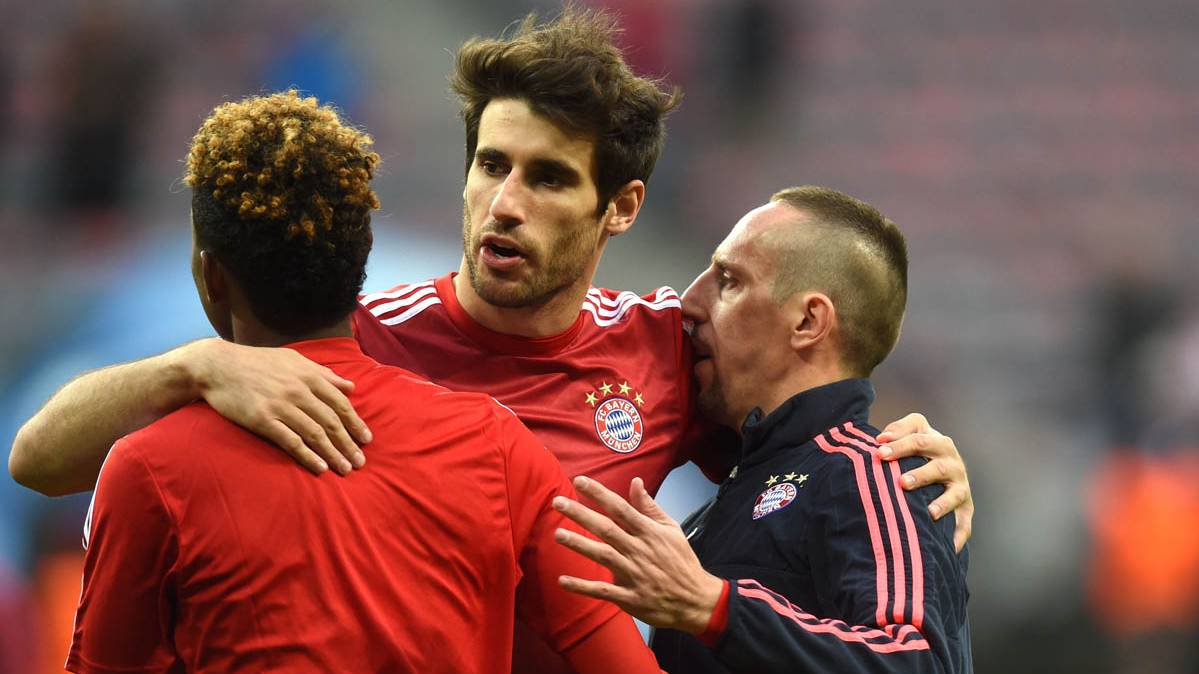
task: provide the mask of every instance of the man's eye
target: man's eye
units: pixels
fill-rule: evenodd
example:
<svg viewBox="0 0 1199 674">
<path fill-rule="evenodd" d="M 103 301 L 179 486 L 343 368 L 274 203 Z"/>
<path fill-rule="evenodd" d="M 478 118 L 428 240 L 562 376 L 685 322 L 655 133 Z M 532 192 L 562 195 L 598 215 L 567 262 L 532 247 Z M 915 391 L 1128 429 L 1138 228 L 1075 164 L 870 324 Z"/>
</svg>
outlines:
<svg viewBox="0 0 1199 674">
<path fill-rule="evenodd" d="M 557 176 L 545 175 L 539 178 L 537 182 L 542 185 L 548 187 L 560 187 L 563 183 Z"/>
<path fill-rule="evenodd" d="M 480 162 L 480 165 L 484 172 L 490 175 L 498 175 L 502 173 L 504 169 L 498 162 L 488 160 Z"/>
<path fill-rule="evenodd" d="M 718 285 L 722 290 L 736 284 L 736 280 L 726 272 L 722 272 L 717 276 Z"/>
</svg>

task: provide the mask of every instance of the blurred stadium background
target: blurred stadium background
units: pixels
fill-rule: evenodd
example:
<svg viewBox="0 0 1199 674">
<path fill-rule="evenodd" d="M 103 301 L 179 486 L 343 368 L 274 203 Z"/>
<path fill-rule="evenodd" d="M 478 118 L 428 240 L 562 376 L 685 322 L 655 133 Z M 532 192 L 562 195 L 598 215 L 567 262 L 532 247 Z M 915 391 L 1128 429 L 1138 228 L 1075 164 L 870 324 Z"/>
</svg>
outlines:
<svg viewBox="0 0 1199 674">
<path fill-rule="evenodd" d="M 978 672 L 1199 672 L 1199 227 L 1199 4 L 1188 0 L 1009 0 L 1005 2 L 834 0 L 607 0 L 624 18 L 629 58 L 640 72 L 665 76 L 686 90 L 639 224 L 609 248 L 599 283 L 643 292 L 665 283 L 684 289 L 735 220 L 781 186 L 826 184 L 873 202 L 907 232 L 912 258 L 910 311 L 898 350 L 877 373 L 877 423 L 917 409 L 954 438 L 969 464 L 978 509 L 971 549 L 971 612 Z M 376 183 L 381 199 L 368 290 L 440 274 L 458 265 L 463 134 L 445 83 L 456 45 L 473 34 L 494 34 L 530 9 L 554 11 L 552 3 L 450 0 L 404 2 L 45 0 L 5 5 L 0 38 L 0 447 L 55 388 L 83 370 L 158 352 L 210 333 L 187 275 L 188 199 L 178 180 L 189 138 L 209 110 L 222 101 L 294 85 L 336 105 L 374 134 L 385 165 Z M 79 586 L 80 529 L 88 498 L 45 499 L 0 478 L 0 672 L 60 672 Z M 705 495 L 703 481 L 685 472 L 672 479 L 667 498 L 677 515 Z"/>
</svg>

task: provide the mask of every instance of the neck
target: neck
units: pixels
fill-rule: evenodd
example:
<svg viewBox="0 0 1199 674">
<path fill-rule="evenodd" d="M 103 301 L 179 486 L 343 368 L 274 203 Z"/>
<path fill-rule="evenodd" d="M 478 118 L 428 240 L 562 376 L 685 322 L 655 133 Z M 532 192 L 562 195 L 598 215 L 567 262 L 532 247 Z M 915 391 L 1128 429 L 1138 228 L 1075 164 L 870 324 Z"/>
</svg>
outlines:
<svg viewBox="0 0 1199 674">
<path fill-rule="evenodd" d="M 811 389 L 846 379 L 851 377 L 837 360 L 821 359 L 821 362 L 808 362 L 794 369 L 773 386 L 765 387 L 761 396 L 757 398 L 747 407 L 739 412 L 740 423 L 736 424 L 736 431 L 740 434 L 742 426 L 754 407 L 761 408 L 763 418 L 767 417 L 794 396 Z"/>
<path fill-rule="evenodd" d="M 233 323 L 233 342 L 249 346 L 276 347 L 295 342 L 318 339 L 342 337 L 352 337 L 353 333 L 349 316 L 331 326 L 318 330 L 296 335 L 286 335 L 272 330 L 254 320 L 244 319 L 235 316 Z"/>
<path fill-rule="evenodd" d="M 489 303 L 476 293 L 469 279 L 469 272 L 464 258 L 453 281 L 456 298 L 463 309 L 474 321 L 493 331 L 509 335 L 532 338 L 549 337 L 560 334 L 570 328 L 577 319 L 594 271 L 594 266 L 571 285 L 559 290 L 547 301 L 539 305 L 524 307 L 500 307 Z"/>
</svg>

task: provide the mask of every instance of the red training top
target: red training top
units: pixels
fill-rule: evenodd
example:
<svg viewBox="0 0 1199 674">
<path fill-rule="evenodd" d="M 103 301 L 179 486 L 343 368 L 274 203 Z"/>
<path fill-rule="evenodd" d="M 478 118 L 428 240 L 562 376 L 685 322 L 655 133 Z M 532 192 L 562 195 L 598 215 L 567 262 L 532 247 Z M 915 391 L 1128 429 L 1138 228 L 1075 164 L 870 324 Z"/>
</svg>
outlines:
<svg viewBox="0 0 1199 674">
<path fill-rule="evenodd" d="M 549 506 L 553 495 L 574 493 L 555 459 L 508 411 L 484 395 L 454 392 L 364 357 L 354 339 L 340 338 L 297 343 L 291 347 L 358 384 L 350 400 L 374 434 L 367 466 L 343 478 L 329 473 L 315 479 L 276 448 L 226 421 L 205 404 L 193 404 L 117 442 L 102 469 L 85 530 L 86 557 L 82 592 L 67 669 L 76 672 L 503 672 L 512 648 L 514 611 L 560 651 L 583 650 L 589 640 L 606 640 L 613 661 L 596 663 L 597 671 L 658 671 L 629 619 L 612 605 L 568 593 L 557 587 L 557 575 L 602 576 L 602 568 L 553 542 L 554 528 L 572 525 Z"/>
</svg>

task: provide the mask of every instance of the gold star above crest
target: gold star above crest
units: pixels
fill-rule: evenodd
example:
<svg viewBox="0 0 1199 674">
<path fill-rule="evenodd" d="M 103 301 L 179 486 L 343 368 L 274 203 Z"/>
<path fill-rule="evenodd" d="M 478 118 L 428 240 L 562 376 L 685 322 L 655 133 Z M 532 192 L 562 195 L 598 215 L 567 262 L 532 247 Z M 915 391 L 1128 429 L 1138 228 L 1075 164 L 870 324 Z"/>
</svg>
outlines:
<svg viewBox="0 0 1199 674">
<path fill-rule="evenodd" d="M 642 406 L 644 405 L 644 400 L 641 393 L 637 392 L 634 397 L 634 401 L 637 405 Z"/>
<path fill-rule="evenodd" d="M 789 481 L 794 480 L 797 478 L 797 474 L 793 472 L 791 472 L 785 475 L 784 475 L 783 479 Z"/>
<path fill-rule="evenodd" d="M 779 479 L 777 475 L 772 475 L 764 482 L 768 486 L 773 486 Z"/>
<path fill-rule="evenodd" d="M 612 393 L 612 386 L 606 382 L 603 382 L 602 386 L 598 388 L 606 396 Z"/>
<path fill-rule="evenodd" d="M 627 380 L 619 385 L 621 395 L 627 395 L 631 389 L 631 386 L 628 385 Z"/>
<path fill-rule="evenodd" d="M 586 401 L 590 406 L 594 407 L 597 402 L 597 395 L 593 390 L 592 392 L 588 392 L 586 397 Z"/>
<path fill-rule="evenodd" d="M 808 479 L 809 475 L 807 474 L 802 474 L 798 476 L 798 478 L 797 483 L 801 485 Z"/>
</svg>

